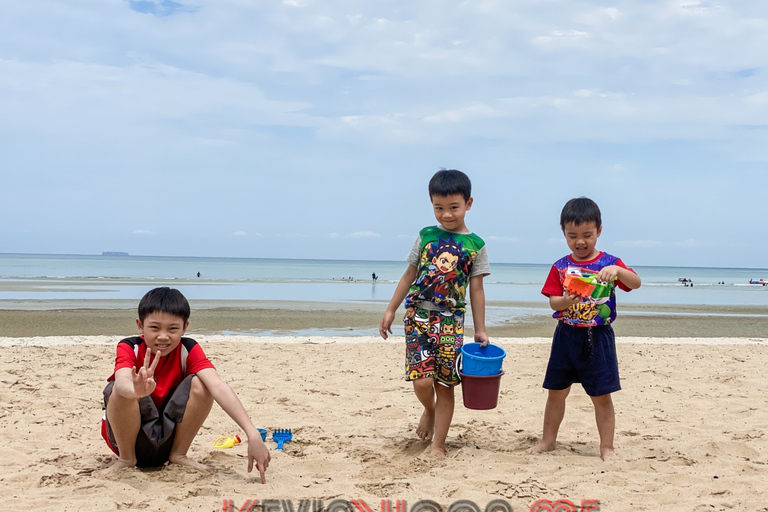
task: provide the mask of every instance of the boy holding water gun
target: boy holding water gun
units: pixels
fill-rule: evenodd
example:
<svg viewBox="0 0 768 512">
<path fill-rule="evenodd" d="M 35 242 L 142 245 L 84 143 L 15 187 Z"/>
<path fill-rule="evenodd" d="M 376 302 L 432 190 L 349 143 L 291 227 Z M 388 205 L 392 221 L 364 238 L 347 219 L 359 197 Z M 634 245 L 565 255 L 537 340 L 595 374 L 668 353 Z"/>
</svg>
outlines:
<svg viewBox="0 0 768 512">
<path fill-rule="evenodd" d="M 548 297 L 550 306 L 556 312 L 552 315 L 558 322 L 554 335 L 543 387 L 548 390 L 542 440 L 526 452 L 532 454 L 555 450 L 559 427 L 564 416 L 566 399 L 573 383 L 579 382 L 593 402 L 600 441 L 600 452 L 603 460 L 615 459 L 614 442 L 615 416 L 611 393 L 621 389 L 620 385 L 614 333 L 611 324 L 616 318 L 615 285 L 625 291 L 640 288 L 641 279 L 618 258 L 596 249 L 597 240 L 602 230 L 601 213 L 596 203 L 585 197 L 568 200 L 561 213 L 560 225 L 571 253 L 555 262 L 541 292 Z"/>
<path fill-rule="evenodd" d="M 202 471 L 213 471 L 211 467 L 186 457 L 190 446 L 211 409 L 214 400 L 243 429 L 248 439 L 248 472 L 252 471 L 255 462 L 263 484 L 271 456 L 239 399 L 230 386 L 224 382 L 195 340 L 183 336 L 189 324 L 190 308 L 188 300 L 177 290 L 162 286 L 149 291 L 139 302 L 137 324 L 140 335 L 124 339 L 118 343 L 115 368 L 104 391 L 105 413 L 102 423 L 102 436 L 118 457 L 102 474 L 129 467 L 158 467 L 168 462 L 187 466 Z"/>
</svg>

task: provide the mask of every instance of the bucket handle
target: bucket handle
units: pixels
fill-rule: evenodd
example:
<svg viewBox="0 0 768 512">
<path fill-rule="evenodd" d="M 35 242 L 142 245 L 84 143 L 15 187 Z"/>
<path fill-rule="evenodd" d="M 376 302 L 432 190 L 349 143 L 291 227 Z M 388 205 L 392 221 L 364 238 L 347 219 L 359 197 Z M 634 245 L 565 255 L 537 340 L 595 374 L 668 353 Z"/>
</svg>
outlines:
<svg viewBox="0 0 768 512">
<path fill-rule="evenodd" d="M 463 357 L 463 353 L 460 349 L 455 361 L 453 372 L 457 379 L 460 384 L 462 380 L 460 374 L 459 368 L 461 364 Z"/>
</svg>

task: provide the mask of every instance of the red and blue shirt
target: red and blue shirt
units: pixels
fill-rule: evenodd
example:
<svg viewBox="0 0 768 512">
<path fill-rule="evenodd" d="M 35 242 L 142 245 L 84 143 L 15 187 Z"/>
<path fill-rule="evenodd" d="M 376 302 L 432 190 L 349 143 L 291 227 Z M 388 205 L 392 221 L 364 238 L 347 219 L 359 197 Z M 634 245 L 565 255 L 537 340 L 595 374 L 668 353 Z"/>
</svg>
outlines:
<svg viewBox="0 0 768 512">
<path fill-rule="evenodd" d="M 186 376 L 214 366 L 206 357 L 201 346 L 194 339 L 182 337 L 178 346 L 170 353 L 162 357 L 155 371 L 156 388 L 151 396 L 157 408 L 161 411 L 167 399 Z M 123 368 L 132 368 L 137 371 L 143 367 L 147 347 L 142 337 L 136 336 L 121 340 L 118 344 L 114 373 L 108 378 L 108 382 L 114 380 L 116 370 Z M 152 355 L 150 363 L 155 359 Z"/>
<path fill-rule="evenodd" d="M 553 318 L 578 327 L 588 327 L 611 324 L 617 318 L 615 288 L 613 282 L 596 286 L 590 297 L 584 297 L 582 301 L 562 311 L 557 311 L 553 314 Z M 574 261 L 569 254 L 554 263 L 541 292 L 546 296 L 561 296 L 565 294 L 564 281 L 568 274 L 589 279 L 595 278 L 601 269 L 608 266 L 616 265 L 634 272 L 623 263 L 621 259 L 601 251 L 597 258 L 587 261 Z M 624 291 L 631 291 L 628 287 L 618 279 L 614 283 Z"/>
</svg>

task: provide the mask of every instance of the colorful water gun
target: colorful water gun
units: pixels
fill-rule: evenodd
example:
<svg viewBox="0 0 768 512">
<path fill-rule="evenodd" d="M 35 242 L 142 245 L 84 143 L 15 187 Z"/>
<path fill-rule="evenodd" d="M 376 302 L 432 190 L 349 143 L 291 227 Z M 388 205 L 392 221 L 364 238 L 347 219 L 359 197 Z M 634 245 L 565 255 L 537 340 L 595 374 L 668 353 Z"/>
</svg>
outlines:
<svg viewBox="0 0 768 512">
<path fill-rule="evenodd" d="M 563 287 L 572 295 L 578 295 L 582 297 L 587 297 L 598 298 L 609 297 L 612 289 L 614 285 L 613 281 L 607 283 L 599 281 L 595 276 L 583 277 L 573 274 L 567 274 L 563 283 Z"/>
</svg>

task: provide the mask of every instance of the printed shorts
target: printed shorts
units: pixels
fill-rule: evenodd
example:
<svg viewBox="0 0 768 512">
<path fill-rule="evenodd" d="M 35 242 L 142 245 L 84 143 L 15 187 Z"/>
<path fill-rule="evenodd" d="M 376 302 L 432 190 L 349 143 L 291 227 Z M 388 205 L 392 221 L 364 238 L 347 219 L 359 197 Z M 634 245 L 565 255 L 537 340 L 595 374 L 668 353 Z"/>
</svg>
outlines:
<svg viewBox="0 0 768 512">
<path fill-rule="evenodd" d="M 437 311 L 411 307 L 406 309 L 404 321 L 406 340 L 406 382 L 424 378 L 432 378 L 437 382 L 447 386 L 454 386 L 458 384 L 459 380 L 455 370 L 457 357 L 463 344 L 464 320 L 464 312 Z"/>
<path fill-rule="evenodd" d="M 190 374 L 181 382 L 168 399 L 163 409 L 159 412 L 150 396 L 142 397 L 139 401 L 141 420 L 141 427 L 138 434 L 135 447 L 135 453 L 137 460 L 137 467 L 160 467 L 168 461 L 174 438 L 176 424 L 182 421 L 190 393 L 191 382 L 195 374 Z M 102 421 L 101 433 L 110 448 L 115 454 L 119 455 L 119 450 L 105 411 Z M 103 391 L 105 408 L 112 393 L 114 381 L 110 381 Z"/>
</svg>

